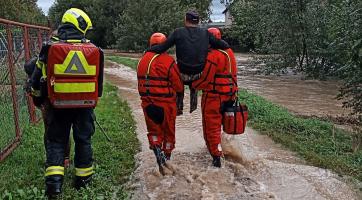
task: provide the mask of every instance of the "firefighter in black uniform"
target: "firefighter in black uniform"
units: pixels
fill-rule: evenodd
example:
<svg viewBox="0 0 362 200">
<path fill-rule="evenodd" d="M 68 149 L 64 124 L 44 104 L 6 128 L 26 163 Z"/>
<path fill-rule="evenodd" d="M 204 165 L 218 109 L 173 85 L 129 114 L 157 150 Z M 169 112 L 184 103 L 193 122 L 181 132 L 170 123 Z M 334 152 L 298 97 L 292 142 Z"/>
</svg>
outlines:
<svg viewBox="0 0 362 200">
<path fill-rule="evenodd" d="M 228 49 L 229 45 L 225 41 L 217 39 L 204 28 L 199 28 L 199 14 L 195 11 L 191 10 L 186 13 L 185 18 L 185 26 L 177 29 L 172 33 L 169 36 L 165 42 L 161 44 L 150 47 L 147 51 L 150 51 L 159 54 L 164 52 L 174 45 L 176 45 L 176 50 L 177 64 L 179 67 L 180 74 L 184 84 L 190 86 L 190 113 L 197 108 L 197 92 L 191 87 L 192 81 L 199 79 L 204 68 L 209 48 L 209 44 L 213 49 Z M 177 103 L 178 109 L 178 115 L 182 114 L 183 106 L 183 94 L 178 93 Z"/>
<path fill-rule="evenodd" d="M 79 9 L 71 8 L 64 13 L 61 24 L 57 31 L 57 36 L 51 38 L 51 40 L 43 45 L 37 61 L 37 66 L 32 75 L 31 81 L 33 101 L 37 106 L 48 105 L 45 122 L 48 127 L 45 134 L 46 148 L 46 168 L 45 173 L 46 195 L 51 198 L 60 194 L 62 189 L 64 173 L 64 157 L 66 144 L 69 140 L 70 130 L 73 129 L 73 136 L 75 144 L 75 155 L 74 159 L 75 169 L 75 176 L 74 185 L 77 190 L 84 187 L 91 182 L 91 178 L 94 173 L 92 153 L 91 138 L 95 131 L 95 127 L 94 122 L 95 118 L 94 111 L 98 98 L 102 96 L 103 80 L 104 56 L 102 50 L 92 44 L 85 37 L 88 30 L 92 28 L 92 22 L 86 13 Z"/>
</svg>

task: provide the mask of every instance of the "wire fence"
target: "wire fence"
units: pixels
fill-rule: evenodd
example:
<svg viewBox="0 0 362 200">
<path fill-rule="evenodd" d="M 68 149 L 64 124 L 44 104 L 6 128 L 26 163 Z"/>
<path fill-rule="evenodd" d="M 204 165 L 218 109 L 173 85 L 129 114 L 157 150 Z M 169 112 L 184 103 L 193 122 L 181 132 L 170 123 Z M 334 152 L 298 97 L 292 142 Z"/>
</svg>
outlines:
<svg viewBox="0 0 362 200">
<path fill-rule="evenodd" d="M 25 93 L 24 88 L 27 76 L 24 71 L 23 65 L 28 60 L 39 53 L 43 42 L 48 39 L 51 30 L 47 27 L 25 24 L 11 21 L 0 18 L 0 161 L 4 160 L 17 146 L 21 139 L 22 131 L 26 125 L 39 121 L 41 116 L 40 112 L 36 110 L 29 96 Z"/>
</svg>

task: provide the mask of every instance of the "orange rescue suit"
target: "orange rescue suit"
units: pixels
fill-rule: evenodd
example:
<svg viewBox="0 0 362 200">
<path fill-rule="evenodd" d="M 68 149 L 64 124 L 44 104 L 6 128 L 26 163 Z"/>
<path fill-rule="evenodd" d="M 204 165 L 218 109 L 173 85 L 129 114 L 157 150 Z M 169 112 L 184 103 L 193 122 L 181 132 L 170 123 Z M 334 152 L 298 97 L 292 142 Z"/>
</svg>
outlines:
<svg viewBox="0 0 362 200">
<path fill-rule="evenodd" d="M 176 92 L 182 92 L 184 88 L 183 84 L 180 78 L 178 67 L 173 58 L 166 53 L 160 54 L 156 54 L 152 52 L 147 52 L 141 59 L 138 65 L 137 73 L 138 83 L 138 90 L 141 97 L 142 103 L 141 105 L 143 109 L 147 127 L 149 143 L 152 150 L 155 146 L 159 146 L 166 154 L 170 154 L 174 148 L 175 144 L 175 124 L 177 107 L 176 109 Z"/>
<path fill-rule="evenodd" d="M 212 156 L 222 156 L 221 142 L 222 107 L 227 101 L 234 100 L 237 90 L 237 66 L 234 54 L 231 49 L 223 50 L 219 50 L 211 49 L 208 55 L 206 64 L 200 79 L 195 81 L 192 86 L 197 89 L 203 91 L 201 106 L 202 106 L 203 129 L 205 141 L 209 151 Z"/>
</svg>

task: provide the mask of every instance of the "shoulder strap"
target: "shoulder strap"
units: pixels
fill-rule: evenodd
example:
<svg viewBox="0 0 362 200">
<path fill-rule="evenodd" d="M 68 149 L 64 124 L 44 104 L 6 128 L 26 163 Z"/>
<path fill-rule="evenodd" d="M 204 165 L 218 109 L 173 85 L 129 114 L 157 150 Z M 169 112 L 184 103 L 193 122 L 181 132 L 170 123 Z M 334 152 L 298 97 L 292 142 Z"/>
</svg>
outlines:
<svg viewBox="0 0 362 200">
<path fill-rule="evenodd" d="M 218 51 L 220 51 L 222 53 L 227 56 L 229 65 L 229 72 L 231 76 L 232 74 L 232 72 L 231 59 L 228 53 L 225 51 L 221 49 L 218 49 Z"/>
<path fill-rule="evenodd" d="M 160 54 L 155 54 L 151 59 L 148 65 L 146 77 L 147 80 L 147 76 L 148 77 L 150 73 L 151 65 L 153 62 Z"/>
</svg>

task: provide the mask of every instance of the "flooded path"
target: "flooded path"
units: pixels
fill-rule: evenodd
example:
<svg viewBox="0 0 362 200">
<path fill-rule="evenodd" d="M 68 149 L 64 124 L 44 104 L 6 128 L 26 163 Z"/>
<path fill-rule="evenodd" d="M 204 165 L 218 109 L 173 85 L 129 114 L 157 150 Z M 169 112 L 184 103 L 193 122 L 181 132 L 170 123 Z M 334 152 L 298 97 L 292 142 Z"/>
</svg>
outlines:
<svg viewBox="0 0 362 200">
<path fill-rule="evenodd" d="M 172 156 L 172 164 L 175 170 L 173 174 L 162 176 L 158 172 L 156 162 L 152 151 L 148 149 L 148 143 L 146 135 L 146 128 L 137 90 L 136 72 L 125 66 L 108 62 L 106 72 L 108 80 L 118 86 L 121 97 L 129 102 L 137 125 L 137 135 L 142 145 L 141 152 L 137 154 L 137 168 L 132 178 L 130 186 L 134 191 L 133 199 L 176 199 L 192 199 L 215 200 L 227 199 L 231 200 L 248 199 L 359 199 L 355 191 L 330 171 L 306 165 L 292 153 L 283 149 L 266 136 L 257 134 L 254 130 L 248 128 L 243 136 L 223 136 L 222 147 L 226 156 L 221 169 L 211 167 L 211 157 L 207 151 L 202 135 L 201 114 L 199 109 L 192 114 L 186 113 L 182 116 L 178 117 L 176 127 L 176 148 Z M 188 111 L 188 99 L 185 99 L 185 111 Z"/>
</svg>

